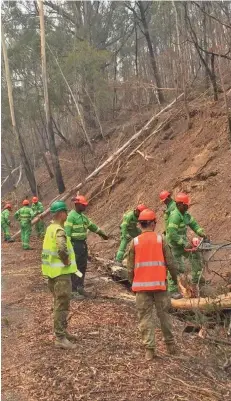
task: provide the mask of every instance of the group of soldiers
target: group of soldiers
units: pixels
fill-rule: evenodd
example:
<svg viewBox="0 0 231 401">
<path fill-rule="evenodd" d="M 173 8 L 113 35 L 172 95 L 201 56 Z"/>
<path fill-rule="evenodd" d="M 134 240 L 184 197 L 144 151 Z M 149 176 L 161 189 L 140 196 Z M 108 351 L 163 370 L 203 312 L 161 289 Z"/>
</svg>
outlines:
<svg viewBox="0 0 231 401">
<path fill-rule="evenodd" d="M 32 221 L 35 217 L 40 215 L 44 210 L 42 203 L 39 201 L 38 197 L 33 196 L 31 203 L 31 207 L 29 199 L 24 199 L 22 203 L 22 207 L 15 212 L 14 217 L 20 224 L 21 236 L 22 248 L 25 250 L 31 250 L 30 243 L 30 238 L 32 230 Z M 4 241 L 11 242 L 15 241 L 11 238 L 10 229 L 11 224 L 10 217 L 10 213 L 12 210 L 12 205 L 8 202 L 4 207 L 4 208 L 1 214 L 1 228 L 4 234 Z M 43 237 L 45 233 L 45 226 L 43 221 L 40 218 L 35 225 L 35 227 L 38 237 Z"/>
<path fill-rule="evenodd" d="M 179 193 L 173 200 L 169 191 L 162 191 L 159 198 L 166 206 L 164 214 L 165 230 L 162 235 L 155 233 L 156 215 L 154 211 L 143 204 L 139 204 L 135 209 L 125 213 L 120 227 L 121 233 L 120 245 L 114 262 L 120 266 L 127 252 L 127 261 L 128 277 L 136 296 L 140 332 L 145 349 L 145 356 L 148 361 L 155 357 L 155 344 L 153 310 L 155 305 L 160 322 L 167 349 L 171 355 L 176 352 L 175 344 L 168 312 L 168 293 L 174 298 L 181 297 L 177 285 L 177 275 L 185 270 L 184 260 L 189 258 L 192 268 L 192 280 L 196 282 L 203 266 L 194 245 L 187 240 L 187 229 L 188 225 L 199 237 L 206 238 L 204 231 L 188 212 L 190 201 L 187 194 Z M 47 227 L 43 243 L 42 258 L 42 273 L 48 280 L 48 285 L 54 299 L 54 323 L 55 345 L 61 348 L 68 349 L 76 348 L 74 341 L 78 339 L 76 335 L 70 334 L 67 330 L 68 312 L 71 298 L 80 299 L 88 298 L 89 294 L 84 290 L 84 282 L 88 261 L 87 237 L 88 230 L 97 234 L 106 240 L 110 237 L 86 216 L 85 212 L 88 202 L 84 196 L 79 195 L 73 199 L 74 207 L 69 213 L 66 203 L 59 200 L 52 203 L 50 209 L 53 219 L 51 224 Z M 28 200 L 23 200 L 23 207 L 15 213 L 15 217 L 20 223 L 22 233 L 22 244 L 24 249 L 29 249 L 29 238 L 31 231 L 31 222 L 33 218 L 43 212 L 43 206 L 34 196 L 31 208 Z M 9 219 L 9 214 L 5 212 L 11 205 L 7 204 L 2 214 L 7 216 L 2 221 L 2 228 L 4 232 L 6 241 L 10 241 L 9 232 L 5 228 Z M 44 233 L 44 224 L 42 220 L 38 220 L 37 231 L 42 237 Z"/>
</svg>

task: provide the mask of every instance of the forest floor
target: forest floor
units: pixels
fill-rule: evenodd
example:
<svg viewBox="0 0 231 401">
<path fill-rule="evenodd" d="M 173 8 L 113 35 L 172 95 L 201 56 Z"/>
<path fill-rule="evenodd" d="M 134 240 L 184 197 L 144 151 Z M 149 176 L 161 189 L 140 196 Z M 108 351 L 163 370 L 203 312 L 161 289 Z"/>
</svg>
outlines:
<svg viewBox="0 0 231 401">
<path fill-rule="evenodd" d="M 189 127 L 182 103 L 161 117 L 158 122 L 168 120 L 163 130 L 145 140 L 157 127 L 157 121 L 136 144 L 83 188 L 82 193 L 91 199 L 87 214 L 111 236 L 107 243 L 92 234 L 88 239 L 92 261 L 89 265 L 86 283 L 95 295 L 94 299 L 78 302 L 72 301 L 69 322 L 70 330 L 80 337 L 75 351 L 65 351 L 54 349 L 52 329 L 52 300 L 41 274 L 41 244 L 36 238 L 32 238 L 33 251 L 22 251 L 20 241 L 2 246 L 2 401 L 91 401 L 134 401 L 138 400 L 149 401 L 227 401 L 231 399 L 230 368 L 224 371 L 223 366 L 230 354 L 230 346 L 210 343 L 200 338 L 197 333 L 186 333 L 184 329 L 188 322 L 172 315 L 174 332 L 180 350 L 179 355 L 172 357 L 167 355 L 159 326 L 156 320 L 156 339 L 159 358 L 150 363 L 146 363 L 137 328 L 135 303 L 127 298 L 128 290 L 123 286 L 111 280 L 94 256 L 112 259 L 119 244 L 119 225 L 124 211 L 135 206 L 139 202 L 143 202 L 156 210 L 158 218 L 158 231 L 163 229 L 162 209 L 157 196 L 162 189 L 172 190 L 174 195 L 179 189 L 189 192 L 192 199 L 190 211 L 214 241 L 230 240 L 231 214 L 230 192 L 231 188 L 230 147 L 227 131 L 227 119 L 222 100 L 215 104 L 212 100 L 197 99 L 189 103 L 190 125 Z M 60 149 L 60 159 L 66 187 L 70 188 L 78 183 L 148 121 L 154 112 L 150 110 L 134 114 L 130 120 L 111 125 L 106 141 L 96 141 L 94 156 L 85 147 L 80 150 L 66 148 Z M 36 172 L 45 207 L 58 195 L 55 182 L 49 178 L 43 165 Z M 15 193 L 10 193 L 7 199 L 12 201 L 15 209 L 20 206 L 21 201 L 26 195 L 32 196 L 23 184 Z M 212 334 L 221 339 L 227 340 L 224 326 L 217 324 Z M 138 152 L 131 153 L 144 140 Z M 17 224 L 13 221 L 12 232 L 17 230 Z M 71 199 L 67 199 L 68 208 L 72 207 Z M 45 219 L 48 225 L 50 216 Z M 230 270 L 230 262 L 226 267 Z"/>
<path fill-rule="evenodd" d="M 86 282 L 87 289 L 92 291 L 94 298 L 82 301 L 72 301 L 69 319 L 70 332 L 76 333 L 79 339 L 76 350 L 72 351 L 59 350 L 54 347 L 54 340 L 52 332 L 52 299 L 48 291 L 46 283 L 41 275 L 40 259 L 41 255 L 41 243 L 33 237 L 32 241 L 33 251 L 22 251 L 20 241 L 13 244 L 3 244 L 2 251 L 3 262 L 2 271 L 2 401 L 9 401 L 89 401 L 113 401 L 160 400 L 229 401 L 231 395 L 230 370 L 224 370 L 223 366 L 229 354 L 229 346 L 211 344 L 198 337 L 197 333 L 185 333 L 184 328 L 187 323 L 173 316 L 174 332 L 179 349 L 178 356 L 170 357 L 166 352 L 158 322 L 155 316 L 156 326 L 156 338 L 158 358 L 152 362 L 146 362 L 138 333 L 135 306 L 134 302 L 126 299 L 127 289 L 111 280 L 103 269 L 94 262 L 89 264 Z M 225 330 L 220 326 L 216 335 L 225 339 Z"/>
</svg>

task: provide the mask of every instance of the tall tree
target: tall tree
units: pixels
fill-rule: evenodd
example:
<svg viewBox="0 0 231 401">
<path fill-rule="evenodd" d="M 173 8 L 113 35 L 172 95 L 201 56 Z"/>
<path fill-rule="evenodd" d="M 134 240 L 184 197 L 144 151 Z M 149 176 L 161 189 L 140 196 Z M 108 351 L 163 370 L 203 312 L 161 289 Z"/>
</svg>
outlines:
<svg viewBox="0 0 231 401">
<path fill-rule="evenodd" d="M 50 109 L 50 105 L 49 100 L 47 78 L 46 60 L 45 37 L 44 12 L 43 7 L 43 0 L 39 0 L 39 12 L 40 22 L 41 44 L 41 53 L 42 69 L 42 73 L 44 92 L 44 105 L 45 109 L 47 130 L 49 146 L 49 149 L 51 156 L 53 168 L 59 193 L 63 193 L 65 191 L 65 187 L 62 175 L 57 149 L 55 141 L 55 137 L 53 129 L 52 119 Z"/>
<path fill-rule="evenodd" d="M 23 164 L 25 171 L 31 190 L 34 195 L 38 194 L 38 190 L 33 169 L 27 156 L 22 139 L 21 134 L 18 129 L 15 116 L 14 104 L 13 95 L 13 91 L 9 64 L 6 44 L 5 40 L 5 36 L 4 27 L 2 23 L 2 33 L 1 37 L 2 43 L 3 54 L 5 69 L 6 78 L 9 104 L 11 117 L 13 132 L 18 142 L 20 150 L 20 153 Z"/>
</svg>

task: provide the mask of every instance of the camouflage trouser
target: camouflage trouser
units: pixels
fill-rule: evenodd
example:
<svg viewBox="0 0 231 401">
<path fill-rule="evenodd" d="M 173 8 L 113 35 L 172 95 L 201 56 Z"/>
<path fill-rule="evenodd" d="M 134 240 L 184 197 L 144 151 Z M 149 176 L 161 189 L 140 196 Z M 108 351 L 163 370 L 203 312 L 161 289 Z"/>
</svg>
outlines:
<svg viewBox="0 0 231 401">
<path fill-rule="evenodd" d="M 4 234 L 4 240 L 9 240 L 11 238 L 9 229 L 9 225 L 7 224 L 1 224 L 1 228 Z"/>
<path fill-rule="evenodd" d="M 178 273 L 184 273 L 185 271 L 185 261 L 188 260 L 191 266 L 192 281 L 193 283 L 197 283 L 203 267 L 203 262 L 201 256 L 199 252 L 185 252 L 183 248 L 179 247 L 171 247 L 173 257 L 175 261 L 177 267 Z M 168 272 L 168 291 L 171 292 L 178 292 L 178 288 L 176 284 L 174 283 L 170 274 Z"/>
<path fill-rule="evenodd" d="M 54 299 L 54 331 L 57 338 L 62 338 L 66 336 L 67 322 L 67 318 L 69 309 L 71 294 L 71 274 L 62 275 L 52 279 L 50 277 L 48 280 L 48 286 L 53 295 Z"/>
<path fill-rule="evenodd" d="M 155 326 L 153 313 L 154 305 L 155 305 L 157 315 L 160 321 L 161 328 L 166 344 L 174 343 L 174 337 L 173 337 L 171 321 L 168 311 L 170 304 L 167 291 L 141 291 L 136 293 L 136 305 L 138 313 L 139 329 L 141 335 L 142 341 L 145 347 L 151 349 L 155 349 Z"/>
</svg>

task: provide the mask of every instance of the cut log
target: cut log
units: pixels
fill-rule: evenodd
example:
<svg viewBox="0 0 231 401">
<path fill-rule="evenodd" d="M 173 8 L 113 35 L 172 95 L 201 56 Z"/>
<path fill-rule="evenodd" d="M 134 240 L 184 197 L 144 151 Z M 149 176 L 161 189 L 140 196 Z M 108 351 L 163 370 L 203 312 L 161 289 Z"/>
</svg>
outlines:
<svg viewBox="0 0 231 401">
<path fill-rule="evenodd" d="M 231 308 L 231 292 L 220 295 L 214 298 L 209 297 L 205 298 L 184 298 L 177 300 L 171 298 L 171 304 L 172 308 L 182 310 L 200 310 L 206 312 L 210 312 L 218 310 L 227 309 Z M 126 267 L 119 266 L 113 265 L 113 261 L 101 259 L 103 258 L 95 258 L 100 261 L 109 270 L 111 275 L 121 282 L 127 283 L 128 279 L 127 271 Z"/>
<path fill-rule="evenodd" d="M 98 175 L 100 171 L 112 163 L 117 156 L 118 156 L 127 148 L 146 131 L 149 129 L 153 121 L 157 118 L 163 113 L 168 110 L 179 100 L 183 97 L 183 92 L 172 102 L 155 115 L 147 122 L 145 126 L 132 136 L 128 141 L 123 144 L 123 146 L 118 149 L 102 164 L 83 180 L 83 182 L 78 184 L 69 190 L 62 196 L 56 198 L 64 201 L 72 195 L 78 190 L 82 188 L 84 184 L 88 183 L 90 180 Z M 40 215 L 42 218 L 47 216 L 50 212 L 50 208 L 48 208 Z M 13 240 L 19 235 L 21 231 L 17 231 L 12 237 Z M 33 226 L 39 219 L 37 216 L 32 222 Z"/>
<path fill-rule="evenodd" d="M 227 309 L 231 308 L 231 292 L 228 292 L 230 293 L 219 295 L 218 297 L 214 298 L 209 297 L 207 298 L 192 298 L 188 299 L 184 298 L 176 300 L 172 299 L 171 300 L 171 304 L 174 309 L 189 310 L 199 309 L 200 310 L 211 312 L 215 310 Z"/>
</svg>

